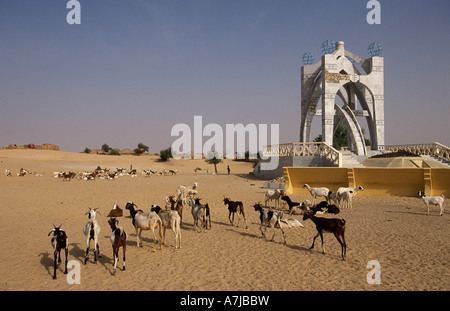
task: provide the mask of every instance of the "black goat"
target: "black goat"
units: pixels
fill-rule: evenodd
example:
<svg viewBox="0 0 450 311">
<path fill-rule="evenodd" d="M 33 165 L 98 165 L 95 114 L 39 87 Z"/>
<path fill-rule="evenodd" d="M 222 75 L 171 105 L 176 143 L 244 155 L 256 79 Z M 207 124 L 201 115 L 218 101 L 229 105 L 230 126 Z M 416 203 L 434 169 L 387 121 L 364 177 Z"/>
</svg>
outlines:
<svg viewBox="0 0 450 311">
<path fill-rule="evenodd" d="M 242 214 L 243 217 L 246 225 L 246 230 L 248 227 L 247 222 L 245 216 L 243 204 L 241 201 L 232 201 L 228 199 L 230 198 L 224 198 L 224 205 L 228 205 L 229 215 L 229 220 L 231 224 L 233 224 L 234 218 L 235 213 L 237 213 L 238 219 L 238 225 L 236 226 L 239 226 L 240 219 L 239 214 Z M 231 219 L 231 215 L 233 215 L 233 219 Z"/>
<path fill-rule="evenodd" d="M 54 272 L 53 279 L 56 279 L 56 274 L 57 264 L 61 263 L 61 249 L 65 249 L 65 265 L 64 274 L 67 274 L 68 250 L 68 238 L 64 230 L 61 229 L 61 225 L 57 227 L 57 226 L 53 225 L 54 228 L 48 233 L 48 237 L 53 231 L 53 235 L 51 241 L 51 245 L 53 246 L 54 258 Z"/>
<path fill-rule="evenodd" d="M 315 214 L 318 212 L 323 212 L 331 214 L 336 214 L 340 213 L 340 212 L 339 208 L 336 205 L 330 204 L 329 205 L 327 201 L 323 201 L 311 208 L 310 209 L 314 215 Z"/>
<path fill-rule="evenodd" d="M 288 204 L 290 212 L 291 210 L 294 206 L 298 206 L 302 204 L 298 202 L 294 202 L 289 198 L 290 197 L 286 195 L 286 196 L 281 197 L 281 200 L 285 201 Z"/>
<path fill-rule="evenodd" d="M 303 215 L 303 220 L 310 219 L 313 221 L 316 226 L 318 233 L 314 236 L 312 245 L 310 249 L 314 248 L 315 239 L 320 236 L 322 243 L 322 248 L 325 255 L 325 250 L 323 240 L 323 231 L 333 233 L 338 241 L 341 245 L 341 253 L 343 260 L 345 260 L 346 252 L 346 244 L 344 236 L 345 230 L 345 225 L 346 221 L 344 219 L 328 218 L 324 218 L 316 217 L 312 212 L 308 212 Z"/>
</svg>

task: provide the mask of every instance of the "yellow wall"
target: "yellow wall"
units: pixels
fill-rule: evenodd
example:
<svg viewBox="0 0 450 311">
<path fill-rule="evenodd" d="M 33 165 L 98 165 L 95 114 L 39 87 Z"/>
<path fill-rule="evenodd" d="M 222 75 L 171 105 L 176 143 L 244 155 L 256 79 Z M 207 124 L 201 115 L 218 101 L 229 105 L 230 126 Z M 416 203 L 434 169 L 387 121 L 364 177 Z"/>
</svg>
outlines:
<svg viewBox="0 0 450 311">
<path fill-rule="evenodd" d="M 438 195 L 442 195 L 442 194 L 446 197 L 450 197 L 450 169 L 444 168 L 434 168 L 436 169 L 431 169 L 431 176 L 432 188 L 431 195 L 435 196 Z"/>
<path fill-rule="evenodd" d="M 417 196 L 418 190 L 425 190 L 426 195 L 439 195 L 450 196 L 450 169 L 430 168 L 326 168 L 292 167 L 283 167 L 286 181 L 286 188 L 290 194 L 310 194 L 306 189 L 302 189 L 303 184 L 308 184 L 312 187 L 326 187 L 335 192 L 340 187 L 351 187 L 362 186 L 365 190 L 357 192 L 357 195 L 366 196 Z"/>
</svg>

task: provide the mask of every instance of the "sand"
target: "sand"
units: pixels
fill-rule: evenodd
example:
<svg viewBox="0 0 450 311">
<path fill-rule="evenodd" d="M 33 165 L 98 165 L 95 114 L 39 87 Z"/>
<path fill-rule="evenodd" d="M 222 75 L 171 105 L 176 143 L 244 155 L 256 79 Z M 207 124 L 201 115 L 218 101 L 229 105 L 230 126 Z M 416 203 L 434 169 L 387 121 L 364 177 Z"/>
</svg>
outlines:
<svg viewBox="0 0 450 311">
<path fill-rule="evenodd" d="M 23 150 L 0 150 L 1 243 L 0 291 L 23 290 L 29 291 L 116 290 L 119 283 L 120 290 L 181 291 L 261 291 L 342 290 L 375 291 L 450 290 L 449 249 L 449 212 L 440 217 L 438 207 L 431 208 L 431 215 L 427 216 L 425 206 L 419 198 L 407 197 L 354 197 L 353 210 L 343 210 L 337 217 L 346 219 L 347 261 L 340 258 L 340 246 L 332 234 L 325 234 L 326 254 L 322 254 L 319 238 L 314 249 L 309 249 L 316 231 L 312 222 L 295 215 L 306 227 L 287 231 L 287 244 L 283 246 L 280 231 L 276 235 L 274 241 L 262 237 L 259 228 L 259 215 L 251 206 L 256 202 L 264 200 L 263 180 L 253 178 L 249 173 L 252 169 L 251 164 L 227 160 L 218 166 L 219 175 L 206 174 L 205 169 L 214 167 L 201 160 L 172 160 L 166 163 L 158 162 L 156 156 L 112 156 L 90 155 L 57 151 Z M 182 229 L 182 249 L 174 251 L 174 237 L 171 231 L 166 231 L 166 245 L 154 253 L 151 232 L 143 231 L 143 248 L 136 248 L 136 236 L 130 218 L 122 217 L 119 222 L 128 233 L 126 271 L 122 271 L 121 260 L 116 275 L 112 276 L 112 249 L 109 239 L 110 231 L 106 215 L 115 203 L 124 208 L 127 201 L 132 201 L 147 212 L 152 204 L 164 205 L 164 196 L 174 194 L 178 185 L 188 185 L 198 181 L 199 196 L 212 208 L 212 229 L 201 233 L 194 230 L 189 206 L 185 206 Z M 154 170 L 171 169 L 181 170 L 176 176 L 131 177 L 122 176 L 114 180 L 74 180 L 66 182 L 52 176 L 54 171 L 69 170 L 77 172 L 94 169 L 98 166 L 110 168 L 129 168 L 131 164 L 136 169 L 150 168 Z M 59 265 L 57 279 L 53 281 L 53 255 L 48 234 L 53 224 L 63 226 L 69 237 L 69 259 L 80 263 L 81 284 L 69 284 Z M 86 212 L 89 207 L 98 209 L 102 214 L 97 219 L 101 227 L 99 244 L 102 258 L 94 265 L 93 258 L 84 266 L 85 239 L 81 229 L 87 220 Z M 249 227 L 231 225 L 228 220 L 228 210 L 223 204 L 223 196 L 243 201 Z M 366 266 L 370 260 L 377 260 L 381 266 L 380 284 L 367 284 L 367 274 L 372 270 Z M 38 172 L 45 172 L 45 176 L 28 175 L 17 177 L 20 168 Z M 291 196 L 294 201 L 309 199 L 309 194 Z M 5 177 L 5 169 L 10 169 L 14 177 Z M 231 167 L 231 176 L 226 175 L 226 165 Z M 196 167 L 204 168 L 198 174 L 193 173 Z"/>
</svg>

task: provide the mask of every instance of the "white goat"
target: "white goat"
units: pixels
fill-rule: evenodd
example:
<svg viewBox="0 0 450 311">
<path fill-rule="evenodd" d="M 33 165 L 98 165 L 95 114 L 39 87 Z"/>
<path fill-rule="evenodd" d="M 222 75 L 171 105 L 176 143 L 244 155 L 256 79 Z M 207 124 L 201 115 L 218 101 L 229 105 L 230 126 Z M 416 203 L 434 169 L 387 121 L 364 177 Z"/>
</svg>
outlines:
<svg viewBox="0 0 450 311">
<path fill-rule="evenodd" d="M 275 236 L 275 228 L 279 228 L 281 230 L 283 237 L 283 244 L 286 244 L 286 235 L 284 229 L 300 228 L 304 227 L 302 223 L 298 220 L 294 218 L 290 218 L 284 219 L 283 217 L 285 212 L 281 211 L 278 214 L 272 211 L 269 211 L 268 214 L 269 222 L 270 226 L 274 229 L 274 234 Z"/>
<path fill-rule="evenodd" d="M 348 208 L 352 208 L 352 203 L 351 201 L 354 194 L 358 191 L 362 191 L 364 190 L 362 186 L 357 186 L 356 188 L 346 187 L 340 187 L 336 192 L 336 200 L 338 201 L 338 205 L 339 209 L 341 206 L 341 202 L 344 201 L 344 202 Z"/>
<path fill-rule="evenodd" d="M 163 236 L 162 243 L 165 244 L 165 233 L 166 229 L 172 229 L 174 233 L 175 239 L 175 250 L 181 248 L 181 230 L 180 228 L 181 218 L 177 211 L 174 210 L 162 211 L 161 207 L 153 204 L 151 210 L 153 212 L 157 213 L 161 219 L 163 226 Z"/>
<path fill-rule="evenodd" d="M 274 190 L 270 189 L 265 192 L 265 205 L 268 206 L 270 202 L 270 201 L 274 200 L 275 202 L 275 206 L 276 208 L 279 207 L 281 198 L 284 194 L 284 190 L 280 189 L 276 189 Z"/>
<path fill-rule="evenodd" d="M 98 239 L 100 231 L 100 227 L 98 223 L 95 218 L 97 213 L 101 215 L 97 210 L 98 209 L 93 209 L 89 208 L 89 211 L 84 214 L 87 214 L 89 219 L 87 223 L 83 226 L 83 232 L 86 238 L 86 248 L 85 259 L 84 264 L 86 264 L 89 257 L 90 245 L 90 240 L 93 239 L 94 241 L 94 263 L 97 263 L 97 256 L 101 257 L 98 243 Z"/>
<path fill-rule="evenodd" d="M 182 200 L 182 203 L 185 204 L 187 203 L 187 199 L 188 197 L 191 198 L 197 195 L 198 193 L 197 189 L 198 185 L 197 181 L 196 183 L 195 181 L 191 187 L 189 187 L 189 188 L 183 185 L 179 186 L 176 191 L 177 192 L 178 200 Z"/>
<path fill-rule="evenodd" d="M 328 200 L 326 200 L 330 203 L 338 204 L 337 195 L 337 193 L 335 192 L 331 192 L 331 190 L 328 194 Z"/>
<path fill-rule="evenodd" d="M 316 196 L 317 197 L 321 197 L 323 196 L 327 201 L 328 199 L 328 194 L 330 191 L 328 188 L 324 187 L 311 187 L 307 184 L 304 184 L 302 188 L 303 189 L 307 189 L 310 193 L 313 198 L 313 200 L 312 204 L 315 205 Z"/>
<path fill-rule="evenodd" d="M 313 206 L 311 202 L 308 200 L 306 200 L 297 206 L 293 206 L 290 211 L 289 214 L 290 215 L 302 215 L 308 211 L 309 211 L 312 206 Z"/>
<path fill-rule="evenodd" d="M 431 197 L 426 196 L 424 192 L 423 191 L 419 191 L 418 194 L 423 200 L 427 207 L 427 215 L 429 215 L 429 204 L 439 206 L 440 210 L 440 212 L 439 216 L 442 216 L 444 213 L 444 205 L 443 207 L 444 199 L 445 199 L 443 195 L 439 196 L 429 196 Z"/>
</svg>

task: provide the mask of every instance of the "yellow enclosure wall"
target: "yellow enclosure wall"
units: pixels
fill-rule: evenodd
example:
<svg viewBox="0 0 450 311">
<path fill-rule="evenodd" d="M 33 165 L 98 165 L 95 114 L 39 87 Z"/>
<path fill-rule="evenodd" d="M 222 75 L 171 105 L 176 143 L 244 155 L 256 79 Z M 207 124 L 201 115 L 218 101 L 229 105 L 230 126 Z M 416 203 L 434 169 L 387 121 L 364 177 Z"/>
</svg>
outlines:
<svg viewBox="0 0 450 311">
<path fill-rule="evenodd" d="M 335 192 L 340 187 L 351 187 L 362 186 L 365 191 L 359 191 L 356 195 L 367 196 L 416 196 L 419 190 L 425 190 L 426 195 L 439 195 L 450 196 L 450 169 L 426 168 L 325 168 L 293 167 L 284 167 L 284 174 L 286 181 L 286 190 L 292 194 L 309 194 L 307 190 L 302 188 L 303 184 L 308 184 L 312 187 L 326 187 Z"/>
</svg>

